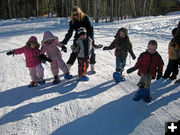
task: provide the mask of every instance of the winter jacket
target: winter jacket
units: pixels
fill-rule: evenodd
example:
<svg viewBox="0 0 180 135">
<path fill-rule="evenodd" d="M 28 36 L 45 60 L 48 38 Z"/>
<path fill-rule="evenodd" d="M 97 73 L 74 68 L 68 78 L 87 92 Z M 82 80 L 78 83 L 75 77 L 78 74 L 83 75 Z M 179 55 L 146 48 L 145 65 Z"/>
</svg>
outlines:
<svg viewBox="0 0 180 135">
<path fill-rule="evenodd" d="M 80 38 L 79 37 L 74 45 L 74 47 L 73 52 L 78 53 L 78 57 L 83 58 L 87 56 L 90 57 L 92 54 L 92 49 L 93 47 L 92 42 L 93 42 L 91 38 L 89 36 L 87 39 L 83 40 Z"/>
<path fill-rule="evenodd" d="M 23 47 L 18 49 L 16 49 L 13 51 L 13 55 L 14 53 L 15 55 L 24 53 L 26 61 L 26 67 L 31 67 L 29 68 L 35 67 L 39 64 L 41 63 L 40 56 L 39 58 L 40 54 L 40 50 L 39 49 L 35 49 L 29 48 L 26 46 Z"/>
<path fill-rule="evenodd" d="M 132 45 L 127 35 L 124 39 L 120 38 L 121 37 L 116 37 L 108 48 L 109 49 L 111 50 L 115 48 L 115 56 L 118 56 L 119 58 L 126 59 L 129 51 L 130 55 L 134 58 L 133 59 L 136 57 L 132 49 Z"/>
<path fill-rule="evenodd" d="M 56 40 L 54 40 L 49 44 L 47 44 L 43 43 L 41 49 L 41 54 L 44 54 L 46 51 L 47 56 L 52 60 L 56 60 L 58 58 L 62 56 L 62 55 L 58 47 L 60 47 L 64 44 L 62 44 L 55 39 Z"/>
<path fill-rule="evenodd" d="M 156 72 L 161 73 L 163 72 L 163 67 L 164 63 L 161 57 L 158 52 L 153 53 L 155 54 L 150 54 L 147 50 L 146 52 L 141 53 L 136 64 L 135 65 L 136 68 L 139 69 L 138 72 L 139 75 L 149 73 L 152 77 L 152 79 L 155 79 L 156 75 Z"/>
<path fill-rule="evenodd" d="M 87 35 L 91 37 L 92 40 L 94 40 L 94 32 L 93 27 L 88 16 L 85 16 L 82 21 L 75 20 L 73 24 L 72 25 L 72 21 L 69 22 L 69 28 L 68 32 L 65 36 L 64 40 L 62 42 L 63 44 L 67 44 L 67 43 L 72 36 L 73 32 L 74 29 L 76 32 L 74 38 L 76 41 L 79 37 L 77 33 L 78 29 L 81 27 L 82 27 L 86 28 L 87 34 Z"/>
<path fill-rule="evenodd" d="M 177 60 L 178 59 L 178 55 L 179 47 L 177 43 L 171 41 L 169 44 L 168 48 L 169 58 L 171 60 Z"/>
</svg>

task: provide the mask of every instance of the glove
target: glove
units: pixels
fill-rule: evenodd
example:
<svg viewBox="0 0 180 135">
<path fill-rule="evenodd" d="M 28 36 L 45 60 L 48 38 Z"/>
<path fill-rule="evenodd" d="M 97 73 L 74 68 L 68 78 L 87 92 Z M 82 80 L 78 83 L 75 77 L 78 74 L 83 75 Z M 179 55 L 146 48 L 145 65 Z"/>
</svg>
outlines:
<svg viewBox="0 0 180 135">
<path fill-rule="evenodd" d="M 134 66 L 134 67 L 128 69 L 127 72 L 128 74 L 133 72 L 138 69 Z"/>
<path fill-rule="evenodd" d="M 9 55 L 13 55 L 14 50 L 13 52 L 12 50 L 10 51 L 9 51 L 5 54 Z"/>
<path fill-rule="evenodd" d="M 102 44 L 98 44 L 97 47 L 98 48 L 102 48 L 104 46 Z"/>
<path fill-rule="evenodd" d="M 156 80 L 158 80 L 162 77 L 162 73 L 160 71 L 157 75 Z"/>
<path fill-rule="evenodd" d="M 132 59 L 135 60 L 136 58 L 136 56 L 134 55 L 132 55 Z"/>
<path fill-rule="evenodd" d="M 63 44 L 61 51 L 65 52 L 66 54 L 67 50 L 67 47 L 64 45 Z"/>
<path fill-rule="evenodd" d="M 104 51 L 105 50 L 109 50 L 109 48 L 108 47 L 104 47 L 103 50 Z"/>
<path fill-rule="evenodd" d="M 46 61 L 51 62 L 53 61 L 51 59 L 46 57 L 46 55 L 42 54 L 41 53 L 40 58 L 42 63 L 46 63 Z"/>
</svg>

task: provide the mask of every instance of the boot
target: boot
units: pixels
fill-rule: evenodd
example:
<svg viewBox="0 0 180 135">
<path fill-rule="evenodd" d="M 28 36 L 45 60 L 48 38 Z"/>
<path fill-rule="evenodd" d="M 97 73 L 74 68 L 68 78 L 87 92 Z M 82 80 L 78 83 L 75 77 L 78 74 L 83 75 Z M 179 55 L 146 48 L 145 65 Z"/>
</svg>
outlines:
<svg viewBox="0 0 180 135">
<path fill-rule="evenodd" d="M 59 84 L 60 82 L 59 77 L 58 79 L 58 75 L 54 76 L 53 84 Z"/>
<path fill-rule="evenodd" d="M 41 79 L 38 80 L 38 83 L 42 85 L 45 84 L 45 80 L 41 78 Z"/>
<path fill-rule="evenodd" d="M 70 74 L 68 73 L 66 74 L 65 74 L 64 78 L 68 80 L 72 79 L 74 77 Z"/>
<path fill-rule="evenodd" d="M 176 75 L 171 75 L 170 78 L 171 80 L 175 80 L 176 79 Z"/>
<path fill-rule="evenodd" d="M 175 83 L 180 83 L 180 79 L 179 79 L 175 81 L 177 82 Z"/>
<path fill-rule="evenodd" d="M 28 85 L 29 88 L 36 87 L 37 86 L 37 82 L 33 81 L 29 83 L 31 84 Z"/>
<path fill-rule="evenodd" d="M 91 73 L 94 74 L 96 73 L 95 68 L 94 66 L 96 65 L 92 64 L 91 65 Z"/>
</svg>

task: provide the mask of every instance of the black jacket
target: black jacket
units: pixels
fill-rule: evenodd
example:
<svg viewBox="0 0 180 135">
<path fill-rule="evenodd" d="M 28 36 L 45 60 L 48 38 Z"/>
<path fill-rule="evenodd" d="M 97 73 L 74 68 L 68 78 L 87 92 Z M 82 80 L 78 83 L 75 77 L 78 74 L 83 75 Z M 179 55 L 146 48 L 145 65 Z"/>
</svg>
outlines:
<svg viewBox="0 0 180 135">
<path fill-rule="evenodd" d="M 64 40 L 62 42 L 63 44 L 67 44 L 67 43 L 72 36 L 74 29 L 76 32 L 74 38 L 74 40 L 77 40 L 79 37 L 77 33 L 77 30 L 81 27 L 82 27 L 86 28 L 87 32 L 87 36 L 90 36 L 93 41 L 94 39 L 94 32 L 93 27 L 88 16 L 86 16 L 83 18 L 84 19 L 80 21 L 76 20 L 75 20 L 73 25 L 71 20 L 69 23 L 69 28 L 68 32 L 65 36 Z"/>
</svg>

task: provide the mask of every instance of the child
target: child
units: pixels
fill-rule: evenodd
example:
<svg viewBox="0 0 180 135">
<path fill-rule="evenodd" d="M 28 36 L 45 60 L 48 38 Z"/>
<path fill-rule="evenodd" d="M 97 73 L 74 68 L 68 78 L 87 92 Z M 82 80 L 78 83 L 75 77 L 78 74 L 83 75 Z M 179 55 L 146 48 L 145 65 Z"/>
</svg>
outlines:
<svg viewBox="0 0 180 135">
<path fill-rule="evenodd" d="M 170 78 L 172 80 L 176 79 L 178 74 L 178 62 L 177 58 L 178 59 L 177 55 L 179 47 L 177 43 L 173 42 L 174 41 L 174 37 L 177 30 L 177 28 L 174 28 L 172 31 L 172 35 L 173 37 L 170 43 L 169 44 L 168 50 L 169 54 L 169 60 L 166 71 L 165 72 L 163 78 L 165 79 Z M 171 72 L 172 74 L 170 77 Z"/>
<path fill-rule="evenodd" d="M 52 60 L 51 65 L 51 69 L 53 76 L 54 74 L 54 79 L 53 84 L 57 84 L 61 82 L 60 81 L 58 77 L 59 69 L 57 68 L 59 68 L 63 71 L 64 75 L 64 78 L 67 79 L 72 79 L 73 76 L 69 74 L 69 71 L 67 66 L 63 60 L 61 54 L 60 49 L 59 51 L 58 47 L 62 47 L 63 45 L 62 43 L 58 42 L 58 38 L 51 33 L 52 32 L 47 31 L 45 32 L 44 33 L 43 39 L 42 41 L 41 54 L 44 54 L 46 51 L 47 56 Z"/>
<path fill-rule="evenodd" d="M 117 49 L 115 49 L 116 63 L 116 72 L 120 72 L 121 76 L 122 74 L 122 73 L 126 64 L 126 60 L 128 53 L 128 51 L 134 60 L 136 58 L 135 54 L 134 54 L 132 49 L 132 45 L 130 41 L 128 36 L 128 32 L 127 28 L 122 27 L 122 28 L 119 29 L 115 36 L 115 38 L 111 44 L 110 46 L 102 48 L 104 49 L 102 50 L 111 50 L 115 48 Z"/>
<path fill-rule="evenodd" d="M 162 75 L 163 67 L 164 63 L 159 53 L 156 51 L 157 47 L 157 42 L 154 40 L 150 40 L 148 44 L 147 50 L 145 52 L 141 53 L 137 61 L 137 62 L 134 67 L 128 69 L 127 72 L 128 74 L 138 69 L 139 69 L 138 73 L 141 77 L 139 83 L 137 84 L 141 90 L 141 88 L 145 88 L 149 89 L 149 94 L 145 99 L 144 101 L 148 101 L 147 102 L 151 101 L 150 90 L 151 80 L 156 78 L 156 72 L 158 72 L 157 79 L 158 80 L 160 79 Z"/>
<path fill-rule="evenodd" d="M 92 49 L 93 47 L 92 42 L 93 42 L 91 38 L 88 36 L 87 38 L 87 32 L 85 28 L 84 27 L 80 27 L 77 32 L 79 37 L 76 41 L 74 45 L 73 43 L 72 49 L 74 53 L 78 53 L 78 69 L 79 81 L 87 81 L 90 79 L 87 76 L 87 70 L 89 66 L 89 58 L 91 57 L 92 53 Z"/>
<path fill-rule="evenodd" d="M 30 87 L 36 87 L 37 85 L 37 83 L 42 84 L 46 83 L 45 82 L 44 78 L 43 80 L 44 74 L 44 69 L 41 64 L 40 55 L 39 44 L 36 37 L 32 36 L 31 36 L 24 47 L 7 52 L 7 55 L 16 55 L 24 53 L 26 61 L 26 67 L 28 67 L 29 68 L 30 74 L 32 80 L 31 83 L 27 86 Z"/>
</svg>

